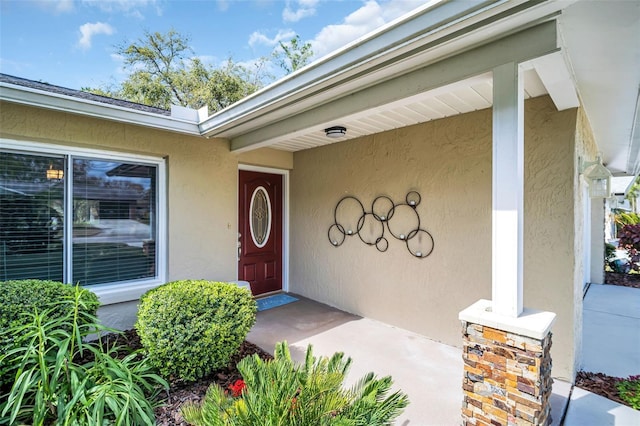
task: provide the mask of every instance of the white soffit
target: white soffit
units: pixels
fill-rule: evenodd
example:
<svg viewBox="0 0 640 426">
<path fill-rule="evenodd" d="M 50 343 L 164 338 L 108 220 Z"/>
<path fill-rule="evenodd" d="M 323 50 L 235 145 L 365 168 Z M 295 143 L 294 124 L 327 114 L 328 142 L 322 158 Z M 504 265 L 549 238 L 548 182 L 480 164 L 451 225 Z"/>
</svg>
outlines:
<svg viewBox="0 0 640 426">
<path fill-rule="evenodd" d="M 397 101 L 380 107 L 367 110 L 345 117 L 338 122 L 325 122 L 299 132 L 279 137 L 265 142 L 272 148 L 293 152 L 347 140 L 429 121 L 489 108 L 493 105 L 493 82 L 491 73 L 485 73 L 480 75 Z M 548 94 L 534 69 L 530 65 L 523 73 L 525 85 L 525 99 Z M 338 139 L 326 138 L 324 129 L 333 125 L 340 125 L 347 128 L 346 136 Z"/>
<path fill-rule="evenodd" d="M 640 123 L 637 112 L 640 81 L 640 1 L 635 0 L 595 1 L 582 0 L 567 7 L 558 19 L 560 35 L 574 74 L 579 95 L 605 165 L 615 175 L 634 175 L 638 173 L 640 145 L 639 130 Z"/>
</svg>

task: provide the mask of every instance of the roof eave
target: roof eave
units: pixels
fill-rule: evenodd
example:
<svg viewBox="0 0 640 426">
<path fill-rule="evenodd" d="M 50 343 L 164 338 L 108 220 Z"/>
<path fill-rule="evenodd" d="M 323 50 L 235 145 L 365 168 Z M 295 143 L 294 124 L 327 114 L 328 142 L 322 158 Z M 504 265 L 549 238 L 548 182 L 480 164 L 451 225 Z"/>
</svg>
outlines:
<svg viewBox="0 0 640 426">
<path fill-rule="evenodd" d="M 183 134 L 201 136 L 197 122 L 193 121 L 183 120 L 143 111 L 137 111 L 127 108 L 59 94 L 6 83 L 0 82 L 0 101 L 14 103 L 85 116 L 103 119 L 152 128 L 171 131 Z"/>
<path fill-rule="evenodd" d="M 382 63 L 389 63 L 425 45 L 434 53 L 437 49 L 440 41 L 445 45 L 451 41 L 447 38 L 453 33 L 459 39 L 465 30 L 478 32 L 478 25 L 490 27 L 488 23 L 491 18 L 502 19 L 504 14 L 518 13 L 545 4 L 544 11 L 540 15 L 551 15 L 567 5 L 553 0 L 538 0 L 534 1 L 487 1 L 473 4 L 463 1 L 445 1 L 419 9 L 371 35 L 354 43 L 271 85 L 249 97 L 209 117 L 200 124 L 201 133 L 209 138 L 214 136 L 231 138 L 250 130 L 252 118 L 269 115 L 271 122 L 285 118 L 286 111 L 279 109 L 283 105 L 317 96 L 325 89 L 333 88 L 338 85 L 353 84 L 357 77 L 376 69 Z M 383 78 L 390 78 L 387 72 Z M 385 72 L 391 71 L 388 67 Z"/>
</svg>

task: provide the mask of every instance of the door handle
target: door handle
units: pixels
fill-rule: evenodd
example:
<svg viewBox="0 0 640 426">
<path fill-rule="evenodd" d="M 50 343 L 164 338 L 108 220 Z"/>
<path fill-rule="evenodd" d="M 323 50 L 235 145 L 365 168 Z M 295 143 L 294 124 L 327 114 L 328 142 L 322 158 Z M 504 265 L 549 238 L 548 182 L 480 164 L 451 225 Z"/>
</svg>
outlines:
<svg viewBox="0 0 640 426">
<path fill-rule="evenodd" d="M 241 234 L 239 233 L 238 232 L 237 250 L 237 259 L 239 263 L 241 259 L 241 239 L 240 241 Z"/>
</svg>

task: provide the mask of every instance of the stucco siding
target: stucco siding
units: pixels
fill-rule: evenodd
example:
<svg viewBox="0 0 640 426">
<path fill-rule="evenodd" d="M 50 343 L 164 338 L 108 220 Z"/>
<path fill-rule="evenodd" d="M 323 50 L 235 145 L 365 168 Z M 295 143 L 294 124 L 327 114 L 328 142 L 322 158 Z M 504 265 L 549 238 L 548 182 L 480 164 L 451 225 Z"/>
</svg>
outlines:
<svg viewBox="0 0 640 426">
<path fill-rule="evenodd" d="M 481 298 L 491 299 L 491 109 L 475 112 L 295 153 L 295 168 L 291 174 L 291 290 L 357 314 L 370 317 L 417 332 L 435 340 L 457 346 L 462 345 L 458 312 Z M 576 110 L 557 112 L 548 96 L 527 101 L 525 113 L 526 196 L 525 201 L 525 306 L 558 312 L 558 321 L 554 329 L 554 377 L 569 377 L 573 375 L 574 300 L 573 193 Z M 435 248 L 431 256 L 421 259 L 412 257 L 402 242 L 391 238 L 388 250 L 383 253 L 363 244 L 357 237 L 348 237 L 342 246 L 335 248 L 328 242 L 327 231 L 333 220 L 333 208 L 344 195 L 352 195 L 360 199 L 368 211 L 375 196 L 386 195 L 399 203 L 411 189 L 423 195 L 418 209 L 422 226 L 434 236 Z"/>
<path fill-rule="evenodd" d="M 525 173 L 524 258 L 524 307 L 551 311 L 557 313 L 557 320 L 553 327 L 553 376 L 572 381 L 575 373 L 573 362 L 575 354 L 573 346 L 576 328 L 574 289 L 575 263 L 581 261 L 581 256 L 577 254 L 574 238 L 574 202 L 576 109 L 557 112 L 549 97 L 541 97 L 526 103 L 525 118 Z"/>
<path fill-rule="evenodd" d="M 237 154 L 237 161 L 242 164 L 249 165 L 275 168 L 285 170 L 289 170 L 293 169 L 293 152 L 283 151 L 267 148 L 260 148 L 255 150 Z"/>
<path fill-rule="evenodd" d="M 224 280 L 235 280 L 237 276 L 235 251 L 237 223 L 237 159 L 229 153 L 228 142 L 223 140 L 212 140 L 153 130 L 136 126 L 83 117 L 7 103 L 3 103 L 1 107 L 0 136 L 27 142 L 39 142 L 161 157 L 166 158 L 167 176 L 168 280 L 188 278 L 198 278 Z"/>
</svg>

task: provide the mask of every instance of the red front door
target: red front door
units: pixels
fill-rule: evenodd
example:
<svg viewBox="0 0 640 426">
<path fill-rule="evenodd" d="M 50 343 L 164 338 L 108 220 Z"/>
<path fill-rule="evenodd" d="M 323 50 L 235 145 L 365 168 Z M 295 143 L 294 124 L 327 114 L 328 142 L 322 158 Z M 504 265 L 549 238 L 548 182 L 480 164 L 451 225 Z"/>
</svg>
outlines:
<svg viewBox="0 0 640 426">
<path fill-rule="evenodd" d="M 238 279 L 250 282 L 253 295 L 282 290 L 282 265 L 283 261 L 282 238 L 282 211 L 283 207 L 282 188 L 282 175 L 239 170 L 239 249 Z"/>
</svg>

